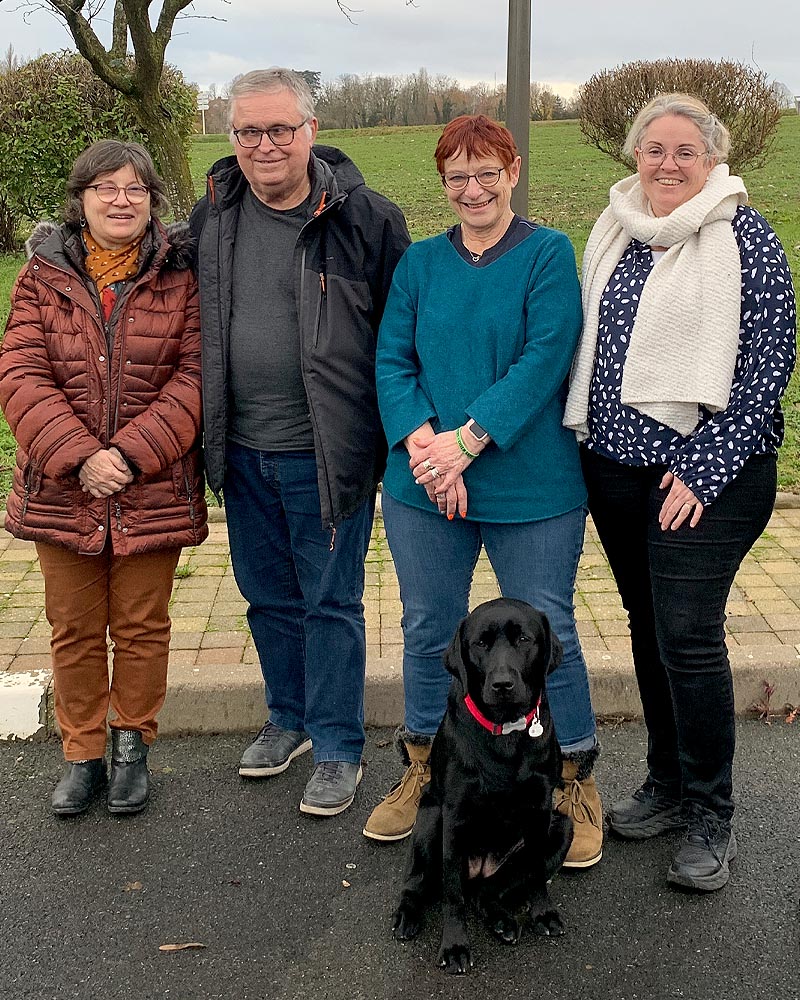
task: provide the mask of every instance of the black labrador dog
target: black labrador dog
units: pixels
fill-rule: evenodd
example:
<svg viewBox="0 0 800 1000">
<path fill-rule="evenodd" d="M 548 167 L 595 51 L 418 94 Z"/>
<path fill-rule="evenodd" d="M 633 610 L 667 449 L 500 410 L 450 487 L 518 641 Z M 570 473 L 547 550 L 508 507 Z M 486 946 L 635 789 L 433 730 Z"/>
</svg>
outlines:
<svg viewBox="0 0 800 1000">
<path fill-rule="evenodd" d="M 442 893 L 443 929 L 438 961 L 449 973 L 464 973 L 472 965 L 466 922 L 466 895 L 474 896 L 493 934 L 505 943 L 516 944 L 520 937 L 519 911 L 527 911 L 534 933 L 547 936 L 563 934 L 564 925 L 548 894 L 547 881 L 560 869 L 572 839 L 571 820 L 552 811 L 553 792 L 561 776 L 561 756 L 546 698 L 545 677 L 561 660 L 562 651 L 545 615 L 521 601 L 502 598 L 482 604 L 462 621 L 445 656 L 445 666 L 453 675 L 446 713 L 434 740 L 431 755 L 431 781 L 422 795 L 399 904 L 392 919 L 395 939 L 406 940 L 416 937 L 427 902 Z"/>
</svg>

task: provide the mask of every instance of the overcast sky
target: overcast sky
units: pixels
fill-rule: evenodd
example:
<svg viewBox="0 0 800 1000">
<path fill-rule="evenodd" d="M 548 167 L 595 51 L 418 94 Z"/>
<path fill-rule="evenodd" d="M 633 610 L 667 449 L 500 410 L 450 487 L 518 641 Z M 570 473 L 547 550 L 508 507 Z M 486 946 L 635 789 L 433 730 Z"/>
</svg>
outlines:
<svg viewBox="0 0 800 1000">
<path fill-rule="evenodd" d="M 344 73 L 403 75 L 424 66 L 432 75 L 443 73 L 466 83 L 505 81 L 508 0 L 412 0 L 348 0 L 354 23 L 349 23 L 332 0 L 198 0 L 191 10 L 199 17 L 179 21 L 167 57 L 201 87 L 226 84 L 235 74 L 274 64 L 320 71 L 326 80 Z M 666 4 L 637 0 L 533 0 L 532 76 L 566 94 L 597 72 L 632 60 L 671 57 L 727 58 L 756 66 L 800 96 L 800 6 L 796 0 L 671 0 Z M 71 46 L 69 36 L 57 17 L 36 9 L 23 16 L 22 0 L 0 0 L 0 47 L 12 44 L 18 55 L 27 56 Z M 108 23 L 97 23 L 97 32 L 107 41 Z"/>
</svg>

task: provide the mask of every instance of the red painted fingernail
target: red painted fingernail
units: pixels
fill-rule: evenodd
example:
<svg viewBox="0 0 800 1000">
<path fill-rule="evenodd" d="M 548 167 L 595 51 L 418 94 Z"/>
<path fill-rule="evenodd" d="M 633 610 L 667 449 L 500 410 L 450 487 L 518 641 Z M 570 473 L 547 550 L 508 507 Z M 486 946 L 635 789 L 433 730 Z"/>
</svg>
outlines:
<svg viewBox="0 0 800 1000">
<path fill-rule="evenodd" d="M 449 521 L 452 521 L 454 518 L 454 514 L 450 513 L 447 516 Z"/>
</svg>

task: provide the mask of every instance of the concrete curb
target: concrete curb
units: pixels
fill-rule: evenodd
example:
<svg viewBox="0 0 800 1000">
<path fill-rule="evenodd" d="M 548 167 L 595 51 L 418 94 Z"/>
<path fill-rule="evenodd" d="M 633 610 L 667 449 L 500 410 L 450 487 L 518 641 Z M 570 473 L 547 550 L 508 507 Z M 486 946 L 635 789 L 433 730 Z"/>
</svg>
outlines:
<svg viewBox="0 0 800 1000">
<path fill-rule="evenodd" d="M 218 664 L 195 668 L 171 666 L 167 699 L 158 720 L 161 735 L 192 733 L 222 733 L 255 731 L 263 724 L 266 713 L 262 678 L 257 664 Z M 800 655 L 794 646 L 777 647 L 738 647 L 730 651 L 736 715 L 746 715 L 764 696 L 765 683 L 775 687 L 769 703 L 773 711 L 781 713 L 785 704 L 800 705 Z M 47 670 L 0 676 L 0 738 L 44 738 L 54 733 L 52 676 Z M 640 719 L 641 707 L 630 655 L 588 652 L 587 659 L 593 703 L 599 718 Z M 402 662 L 398 659 L 373 657 L 368 661 L 365 694 L 365 721 L 368 726 L 398 726 L 403 720 Z M 14 731 L 10 731 L 4 717 L 14 718 Z"/>
<path fill-rule="evenodd" d="M 160 721 L 160 730 L 164 735 L 184 732 L 233 732 L 258 729 L 265 719 L 263 682 L 257 665 L 229 667 L 221 665 L 216 668 L 203 668 L 202 675 L 189 684 L 173 677 Z M 770 702 L 772 710 L 780 712 L 785 704 L 800 705 L 800 656 L 794 647 L 776 648 L 774 652 L 761 648 L 740 647 L 730 652 L 734 684 L 735 708 L 737 715 L 745 715 L 763 698 L 765 681 L 776 688 Z M 599 718 L 641 718 L 641 706 L 630 656 L 589 653 L 587 657 L 593 703 Z M 397 659 L 373 658 L 368 663 L 365 694 L 365 721 L 368 726 L 396 726 L 403 720 L 402 663 Z"/>
</svg>

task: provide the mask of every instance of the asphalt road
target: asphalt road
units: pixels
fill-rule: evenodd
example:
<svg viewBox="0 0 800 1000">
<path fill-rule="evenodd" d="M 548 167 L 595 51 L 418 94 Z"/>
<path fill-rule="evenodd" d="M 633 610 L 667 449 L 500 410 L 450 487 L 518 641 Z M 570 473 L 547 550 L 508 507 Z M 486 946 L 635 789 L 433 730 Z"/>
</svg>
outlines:
<svg viewBox="0 0 800 1000">
<path fill-rule="evenodd" d="M 57 742 L 0 744 L 0 996 L 5 1000 L 115 1000 L 125 998 L 188 1000 L 387 1000 L 436 997 L 586 1000 L 800 998 L 800 951 L 798 933 L 800 725 L 741 723 L 737 764 L 739 858 L 729 887 L 711 896 L 684 895 L 666 887 L 664 875 L 679 839 L 676 834 L 637 845 L 609 840 L 601 864 L 586 872 L 559 875 L 551 891 L 568 924 L 565 937 L 551 940 L 525 935 L 516 949 L 497 944 L 474 919 L 471 928 L 475 967 L 468 977 L 448 977 L 434 965 L 440 922 L 434 912 L 417 942 L 394 943 L 388 930 L 407 845 L 377 845 L 359 833 L 371 806 L 400 771 L 386 730 L 371 730 L 365 755 L 365 777 L 353 807 L 337 819 L 318 820 L 301 815 L 297 809 L 310 768 L 310 754 L 299 759 L 285 775 L 257 783 L 240 780 L 234 768 L 246 738 L 220 737 L 160 741 L 151 754 L 155 795 L 147 811 L 138 817 L 111 817 L 100 802 L 81 818 L 60 821 L 49 813 L 49 795 L 62 766 Z M 631 724 L 605 728 L 598 776 L 608 801 L 628 791 L 642 778 L 643 730 Z M 204 949 L 163 953 L 160 944 L 202 942 Z"/>
</svg>

